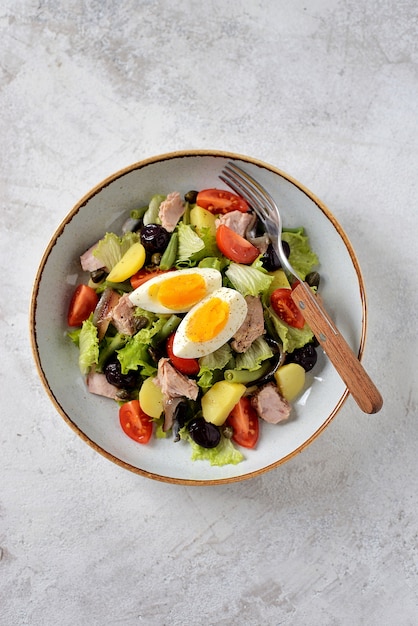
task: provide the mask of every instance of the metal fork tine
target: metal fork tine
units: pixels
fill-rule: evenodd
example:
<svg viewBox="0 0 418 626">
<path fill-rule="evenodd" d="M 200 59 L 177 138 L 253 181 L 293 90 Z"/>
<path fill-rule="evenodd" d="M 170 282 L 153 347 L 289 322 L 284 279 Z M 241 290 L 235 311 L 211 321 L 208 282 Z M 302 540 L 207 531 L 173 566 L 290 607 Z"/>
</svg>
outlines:
<svg viewBox="0 0 418 626">
<path fill-rule="evenodd" d="M 251 190 L 253 197 L 256 197 L 258 202 L 266 216 L 268 216 L 270 211 L 274 211 L 274 214 L 278 213 L 277 207 L 270 193 L 257 181 L 249 174 L 233 163 L 229 162 L 224 169 L 234 177 L 240 181 L 241 183 L 247 190 Z"/>
<path fill-rule="evenodd" d="M 223 171 L 228 180 L 223 182 L 231 183 L 235 184 L 237 188 L 235 189 L 238 193 L 245 194 L 246 198 L 254 209 L 256 208 L 260 210 L 264 213 L 265 212 L 263 204 L 265 203 L 260 204 L 260 199 L 254 194 L 257 190 L 250 187 L 243 177 L 240 174 L 240 173 L 233 170 L 231 168 L 228 164 Z"/>
<path fill-rule="evenodd" d="M 275 205 L 269 206 L 268 198 L 264 198 L 258 189 L 252 186 L 250 182 L 246 181 L 241 174 L 238 167 L 229 162 L 222 172 L 223 176 L 220 175 L 219 178 L 238 194 L 242 196 L 250 205 L 255 211 L 262 222 L 263 222 L 267 232 L 276 237 L 279 224 L 275 222 L 274 217 L 277 213 Z"/>
<path fill-rule="evenodd" d="M 237 166 L 232 163 L 228 163 L 223 170 L 224 178 L 220 177 L 227 185 L 234 189 L 238 194 L 245 195 L 245 198 L 256 212 L 265 225 L 269 229 L 276 226 L 273 216 L 277 215 L 278 220 L 279 216 L 276 207 L 270 198 L 263 195 L 258 187 L 263 188 L 259 185 L 253 184 L 253 179 Z"/>
<path fill-rule="evenodd" d="M 243 197 L 255 211 L 262 222 L 279 257 L 283 268 L 284 267 L 300 281 L 300 278 L 288 261 L 287 257 L 284 253 L 281 240 L 282 224 L 279 210 L 274 200 L 267 190 L 250 175 L 232 162 L 228 162 L 224 167 L 219 178 L 239 195 Z"/>
</svg>

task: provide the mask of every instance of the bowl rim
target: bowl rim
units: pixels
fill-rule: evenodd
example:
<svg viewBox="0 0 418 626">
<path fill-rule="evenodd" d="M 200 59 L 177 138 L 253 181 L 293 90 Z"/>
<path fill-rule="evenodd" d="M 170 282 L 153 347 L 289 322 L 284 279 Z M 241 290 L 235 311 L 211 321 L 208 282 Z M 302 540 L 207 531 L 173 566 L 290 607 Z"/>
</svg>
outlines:
<svg viewBox="0 0 418 626">
<path fill-rule="evenodd" d="M 357 277 L 362 311 L 362 320 L 358 354 L 360 362 L 363 356 L 367 332 L 367 302 L 364 280 L 358 259 L 347 234 L 329 208 L 309 189 L 292 176 L 271 164 L 257 158 L 231 151 L 204 149 L 183 149 L 152 156 L 135 162 L 116 171 L 91 188 L 73 207 L 61 221 L 53 233 L 42 255 L 34 279 L 30 302 L 29 321 L 30 341 L 32 353 L 40 380 L 50 400 L 63 419 L 80 438 L 98 453 L 117 465 L 138 475 L 158 481 L 173 484 L 193 486 L 209 486 L 239 482 L 257 477 L 278 467 L 297 455 L 310 445 L 326 428 L 334 418 L 348 397 L 350 391 L 346 388 L 329 416 L 310 437 L 290 453 L 275 462 L 245 474 L 223 478 L 205 479 L 189 479 L 160 475 L 134 466 L 114 456 L 91 439 L 74 423 L 61 406 L 49 384 L 43 369 L 37 342 L 36 323 L 37 297 L 44 269 L 53 248 L 66 226 L 81 208 L 87 204 L 92 198 L 116 180 L 131 172 L 159 162 L 180 158 L 205 157 L 218 157 L 246 162 L 264 168 L 288 181 L 306 195 L 327 217 L 343 241 L 351 260 Z"/>
</svg>

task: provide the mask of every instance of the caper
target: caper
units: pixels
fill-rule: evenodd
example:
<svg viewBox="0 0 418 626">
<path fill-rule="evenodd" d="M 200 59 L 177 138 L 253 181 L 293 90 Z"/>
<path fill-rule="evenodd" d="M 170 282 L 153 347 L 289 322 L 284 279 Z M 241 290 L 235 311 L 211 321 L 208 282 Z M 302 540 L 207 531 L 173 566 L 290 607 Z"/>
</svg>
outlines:
<svg viewBox="0 0 418 626">
<path fill-rule="evenodd" d="M 311 271 L 305 278 L 306 283 L 311 287 L 315 287 L 318 288 L 320 283 L 320 276 L 318 272 L 316 271 Z"/>
<path fill-rule="evenodd" d="M 186 202 L 188 202 L 191 204 L 195 204 L 197 198 L 198 192 L 194 190 L 191 190 L 187 192 L 184 197 Z"/>
<path fill-rule="evenodd" d="M 99 269 L 90 272 L 90 277 L 93 283 L 98 284 L 102 282 L 105 279 L 106 275 L 106 271 L 103 269 Z"/>
<path fill-rule="evenodd" d="M 135 316 L 135 327 L 136 331 L 138 331 L 148 326 L 149 322 L 149 320 L 146 316 L 142 315 L 137 315 L 139 316 Z"/>
<path fill-rule="evenodd" d="M 119 389 L 115 394 L 116 398 L 119 400 L 124 400 L 124 401 L 132 399 L 131 398 L 131 393 L 126 389 Z"/>
<path fill-rule="evenodd" d="M 233 429 L 231 426 L 227 425 L 223 425 L 221 430 L 223 435 L 226 439 L 231 439 L 234 433 Z"/>
<path fill-rule="evenodd" d="M 157 266 L 160 264 L 161 258 L 162 257 L 161 253 L 153 253 L 151 257 L 151 262 L 152 264 Z"/>
</svg>

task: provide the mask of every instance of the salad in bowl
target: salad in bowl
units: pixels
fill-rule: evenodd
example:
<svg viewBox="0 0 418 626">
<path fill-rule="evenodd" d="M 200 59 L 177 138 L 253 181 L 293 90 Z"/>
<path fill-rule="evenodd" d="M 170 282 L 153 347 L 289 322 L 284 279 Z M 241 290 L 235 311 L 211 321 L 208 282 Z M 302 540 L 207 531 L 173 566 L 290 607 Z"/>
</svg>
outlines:
<svg viewBox="0 0 418 626">
<path fill-rule="evenodd" d="M 79 349 L 79 366 L 89 392 L 109 398 L 117 403 L 120 424 L 124 433 L 139 444 L 148 444 L 152 437 L 169 438 L 175 442 L 185 441 L 192 446 L 191 460 L 206 460 L 212 465 L 236 464 L 244 459 L 242 448 L 253 449 L 259 440 L 262 422 L 277 424 L 291 418 L 293 401 L 305 390 L 305 373 L 313 368 L 317 360 L 314 336 L 291 297 L 292 287 L 268 236 L 247 201 L 230 191 L 212 188 L 201 190 L 188 190 L 183 196 L 176 190 L 167 194 L 155 193 L 145 205 L 131 210 L 119 233 L 107 232 L 80 256 L 80 266 L 89 280 L 76 286 L 67 315 L 68 326 L 77 328 L 68 334 Z M 282 241 L 290 260 L 302 278 L 316 290 L 319 284 L 318 257 L 311 249 L 304 226 L 283 231 Z"/>
<path fill-rule="evenodd" d="M 104 457 L 139 475 L 172 483 L 202 485 L 227 483 L 254 477 L 287 461 L 315 440 L 340 409 L 349 392 L 325 356 L 291 297 L 292 280 L 277 260 L 269 238 L 249 204 L 222 184 L 218 175 L 230 160 L 245 168 L 280 200 L 284 227 L 282 240 L 291 264 L 314 291 L 318 290 L 354 351 L 361 357 L 365 340 L 366 314 L 364 287 L 359 265 L 346 234 L 326 206 L 296 180 L 270 165 L 245 156 L 215 151 L 182 151 L 145 159 L 111 175 L 79 201 L 59 226 L 47 246 L 36 275 L 30 311 L 32 349 L 40 378 L 55 408 L 77 435 Z"/>
</svg>

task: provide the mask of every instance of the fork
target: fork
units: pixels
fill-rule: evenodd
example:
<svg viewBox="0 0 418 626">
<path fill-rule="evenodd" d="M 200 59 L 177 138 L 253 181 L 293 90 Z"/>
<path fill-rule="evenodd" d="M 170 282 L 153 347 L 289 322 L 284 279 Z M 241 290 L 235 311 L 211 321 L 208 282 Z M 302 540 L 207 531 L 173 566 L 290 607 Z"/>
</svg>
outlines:
<svg viewBox="0 0 418 626">
<path fill-rule="evenodd" d="M 369 414 L 376 413 L 381 409 L 383 402 L 381 395 L 375 385 L 323 306 L 322 301 L 314 293 L 307 283 L 302 280 L 287 258 L 284 252 L 281 239 L 282 229 L 282 221 L 279 209 L 273 198 L 267 190 L 247 172 L 231 161 L 224 168 L 219 178 L 236 193 L 245 199 L 260 219 L 264 226 L 283 268 L 295 278 L 298 284 L 292 291 L 292 299 L 303 314 L 305 320 L 310 327 L 316 338 L 362 411 Z"/>
</svg>

